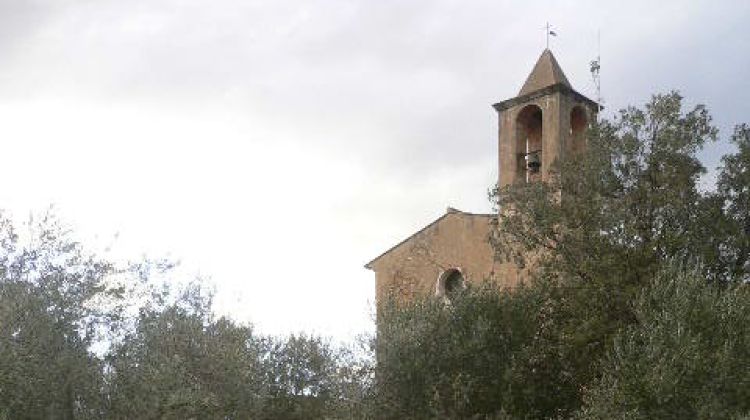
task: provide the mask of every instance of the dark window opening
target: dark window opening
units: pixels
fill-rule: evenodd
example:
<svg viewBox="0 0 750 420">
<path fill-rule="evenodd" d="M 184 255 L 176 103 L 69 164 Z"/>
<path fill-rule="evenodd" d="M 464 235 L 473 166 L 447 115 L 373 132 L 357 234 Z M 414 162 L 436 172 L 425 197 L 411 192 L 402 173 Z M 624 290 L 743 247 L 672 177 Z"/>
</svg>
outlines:
<svg viewBox="0 0 750 420">
<path fill-rule="evenodd" d="M 448 276 L 445 280 L 445 294 L 449 296 L 456 293 L 464 288 L 464 280 L 462 275 L 460 271 L 456 270 L 452 270 Z"/>
<path fill-rule="evenodd" d="M 543 155 L 542 138 L 543 115 L 540 107 L 532 104 L 525 107 L 520 111 L 516 119 L 516 147 L 518 159 L 518 178 L 520 182 L 533 182 L 541 179 L 542 153 Z"/>
</svg>

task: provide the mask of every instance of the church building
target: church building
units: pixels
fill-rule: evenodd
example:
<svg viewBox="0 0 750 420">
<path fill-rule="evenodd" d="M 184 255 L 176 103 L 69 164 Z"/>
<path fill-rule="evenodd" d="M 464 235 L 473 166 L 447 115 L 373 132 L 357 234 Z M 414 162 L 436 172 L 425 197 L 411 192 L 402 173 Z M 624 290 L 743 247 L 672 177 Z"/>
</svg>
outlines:
<svg viewBox="0 0 750 420">
<path fill-rule="evenodd" d="M 527 272 L 511 262 L 499 261 L 488 239 L 497 214 L 475 214 L 449 208 L 445 214 L 367 263 L 365 267 L 375 272 L 377 302 L 391 294 L 406 300 L 418 295 L 431 294 L 446 298 L 467 284 L 490 280 L 503 287 L 513 287 L 526 277 Z M 498 140 L 499 188 L 517 183 L 544 182 L 552 175 L 553 164 L 583 150 L 586 145 L 585 132 L 589 123 L 595 117 L 598 107 L 596 103 L 573 89 L 550 50 L 546 49 L 542 53 L 517 96 L 492 105 L 498 114 Z"/>
</svg>

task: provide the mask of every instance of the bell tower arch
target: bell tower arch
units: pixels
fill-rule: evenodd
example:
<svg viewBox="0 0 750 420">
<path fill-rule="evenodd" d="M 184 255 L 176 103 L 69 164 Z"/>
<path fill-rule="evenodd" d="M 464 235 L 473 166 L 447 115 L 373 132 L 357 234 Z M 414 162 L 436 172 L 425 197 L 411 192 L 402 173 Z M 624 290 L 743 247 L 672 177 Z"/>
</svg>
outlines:
<svg viewBox="0 0 750 420">
<path fill-rule="evenodd" d="M 517 152 L 516 178 L 521 181 L 526 182 L 533 182 L 539 180 L 540 176 L 541 162 L 543 155 L 543 146 L 542 142 L 543 130 L 543 112 L 542 108 L 535 104 L 527 104 L 520 109 L 516 116 L 515 121 L 515 148 Z"/>
<path fill-rule="evenodd" d="M 542 53 L 517 96 L 492 105 L 498 113 L 499 123 L 499 187 L 520 183 L 547 181 L 554 175 L 556 163 L 570 155 L 582 151 L 585 147 L 584 133 L 586 128 L 598 109 L 596 103 L 573 89 L 550 49 L 545 49 Z"/>
</svg>

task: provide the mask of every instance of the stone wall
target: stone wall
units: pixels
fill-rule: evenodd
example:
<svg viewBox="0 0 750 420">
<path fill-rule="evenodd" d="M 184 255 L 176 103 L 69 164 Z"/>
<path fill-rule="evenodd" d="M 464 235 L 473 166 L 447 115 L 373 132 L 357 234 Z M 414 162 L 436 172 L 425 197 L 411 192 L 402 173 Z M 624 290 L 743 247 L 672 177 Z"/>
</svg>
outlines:
<svg viewBox="0 0 750 420">
<path fill-rule="evenodd" d="M 376 298 L 379 303 L 390 294 L 396 298 L 409 300 L 418 295 L 435 295 L 438 279 L 445 270 L 459 269 L 468 284 L 489 280 L 497 282 L 500 287 L 514 287 L 519 279 L 519 271 L 514 264 L 495 261 L 493 249 L 488 240 L 494 215 L 464 213 L 450 208 L 446 214 L 371 262 L 366 266 L 375 272 L 376 282 Z"/>
</svg>

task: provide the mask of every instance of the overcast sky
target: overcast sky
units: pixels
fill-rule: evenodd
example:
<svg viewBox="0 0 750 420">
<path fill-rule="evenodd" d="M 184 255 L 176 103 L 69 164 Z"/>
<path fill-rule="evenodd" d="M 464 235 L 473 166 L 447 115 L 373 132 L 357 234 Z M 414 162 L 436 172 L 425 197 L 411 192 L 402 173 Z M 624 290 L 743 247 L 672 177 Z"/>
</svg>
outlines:
<svg viewBox="0 0 750 420">
<path fill-rule="evenodd" d="M 342 338 L 370 330 L 375 276 L 362 265 L 452 207 L 487 213 L 486 189 L 497 179 L 497 121 L 490 104 L 515 96 L 544 47 L 544 23 L 549 20 L 558 34 L 550 46 L 575 89 L 593 98 L 588 63 L 597 55 L 597 31 L 601 30 L 602 85 L 607 113 L 630 104 L 642 104 L 653 93 L 679 89 L 690 104 L 706 103 L 726 139 L 734 123 L 749 122 L 750 1 L 591 1 L 227 0 L 0 0 L 0 207 L 22 216 L 54 203 L 62 217 L 93 242 L 110 240 L 117 232 L 117 255 L 168 257 L 181 260 L 183 271 L 210 276 L 217 289 L 217 308 L 270 334 L 306 330 Z M 702 155 L 709 169 L 731 148 L 724 142 L 710 146 Z"/>
</svg>

